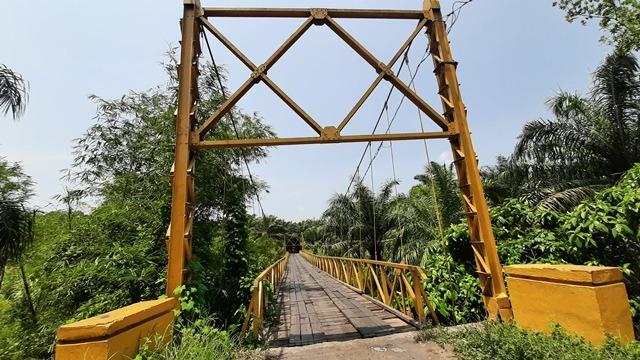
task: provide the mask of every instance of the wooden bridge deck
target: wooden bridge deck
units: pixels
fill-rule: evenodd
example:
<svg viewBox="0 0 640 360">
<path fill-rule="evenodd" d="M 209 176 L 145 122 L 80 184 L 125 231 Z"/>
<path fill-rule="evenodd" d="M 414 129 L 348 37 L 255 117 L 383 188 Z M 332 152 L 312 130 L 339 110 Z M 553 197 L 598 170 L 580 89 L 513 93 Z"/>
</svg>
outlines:
<svg viewBox="0 0 640 360">
<path fill-rule="evenodd" d="M 331 341 L 343 341 L 361 338 L 367 338 L 414 330 L 413 326 L 404 321 L 385 308 L 375 303 L 313 266 L 298 254 L 290 254 L 286 276 L 281 284 L 278 298 L 280 314 L 278 328 L 274 330 L 271 339 L 272 346 L 296 346 Z"/>
</svg>

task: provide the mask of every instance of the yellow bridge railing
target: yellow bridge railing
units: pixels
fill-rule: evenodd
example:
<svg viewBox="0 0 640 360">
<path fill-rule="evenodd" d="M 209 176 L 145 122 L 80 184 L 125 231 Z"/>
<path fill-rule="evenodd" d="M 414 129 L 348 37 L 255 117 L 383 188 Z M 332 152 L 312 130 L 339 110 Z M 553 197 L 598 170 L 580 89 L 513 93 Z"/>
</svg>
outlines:
<svg viewBox="0 0 640 360">
<path fill-rule="evenodd" d="M 252 298 L 246 313 L 242 327 L 242 335 L 246 334 L 249 326 L 251 324 L 253 334 L 257 336 L 261 335 L 266 310 L 269 304 L 269 295 L 266 290 L 266 283 L 269 283 L 275 292 L 284 275 L 287 267 L 289 253 L 287 253 L 279 260 L 271 265 L 255 278 L 252 288 Z"/>
<path fill-rule="evenodd" d="M 419 322 L 425 322 L 425 306 L 426 306 L 434 322 L 439 323 L 437 316 L 427 296 L 423 283 L 427 278 L 421 268 L 417 266 L 380 261 L 350 258 L 321 256 L 301 251 L 302 256 L 315 266 L 342 282 L 381 302 L 385 305 Z"/>
</svg>

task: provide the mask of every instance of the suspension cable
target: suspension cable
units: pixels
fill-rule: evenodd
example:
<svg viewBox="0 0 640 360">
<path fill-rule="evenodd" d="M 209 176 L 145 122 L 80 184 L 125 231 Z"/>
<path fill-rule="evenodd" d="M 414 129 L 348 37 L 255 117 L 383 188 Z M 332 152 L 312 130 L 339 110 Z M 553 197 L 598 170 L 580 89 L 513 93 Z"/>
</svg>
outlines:
<svg viewBox="0 0 640 360">
<path fill-rule="evenodd" d="M 372 204 L 373 226 L 373 236 L 374 252 L 374 256 L 375 260 L 378 260 L 377 246 L 376 215 L 376 210 L 375 212 L 376 204 L 376 199 L 374 183 L 374 179 L 373 168 L 371 171 L 371 183 L 372 189 L 371 187 L 372 195 Z M 369 147 L 369 153 L 370 161 L 372 161 L 372 156 L 371 147 Z"/>
<path fill-rule="evenodd" d="M 427 143 L 426 139 L 423 139 L 423 143 L 427 162 L 427 169 L 431 171 L 431 176 L 429 176 L 431 184 L 432 199 L 433 199 L 436 212 L 436 219 L 438 224 L 441 240 L 444 240 L 444 229 L 440 211 L 440 208 L 436 192 L 435 180 L 433 174 L 433 168 L 431 162 Z M 418 107 L 417 109 L 418 116 L 421 130 L 424 133 L 424 126 L 422 117 L 422 113 Z M 406 61 L 409 74 L 412 74 L 411 66 L 407 57 Z M 416 87 L 414 82 L 413 87 L 415 93 Z"/>
<path fill-rule="evenodd" d="M 394 185 L 394 194 L 397 201 L 398 198 L 398 187 L 399 183 L 396 174 L 395 159 L 393 147 L 393 142 L 389 140 L 389 146 L 393 177 Z M 406 258 L 405 253 L 403 241 L 403 236 L 400 236 L 400 254 L 401 262 L 406 262 Z M 389 115 L 388 107 L 386 107 L 385 112 L 386 113 L 387 125 L 390 128 L 391 125 Z M 401 221 L 400 212 L 396 208 L 397 221 L 399 227 Z"/>
<path fill-rule="evenodd" d="M 458 20 L 463 7 L 475 0 L 460 0 L 453 2 L 451 11 L 443 16 L 445 24 L 451 17 L 453 19 L 447 30 L 448 35 L 449 34 Z M 353 176 L 351 178 L 345 194 L 348 194 L 355 179 L 356 173 L 360 168 L 361 166 L 367 151 L 372 145 L 372 141 L 369 141 L 363 150 L 363 151 Z M 392 84 L 390 88 L 372 132 L 373 134 L 377 129 L 378 125 L 383 114 L 384 109 L 388 104 L 390 98 L 395 88 Z M 412 40 L 404 54 L 404 58 L 406 58 L 413 43 Z M 404 64 L 404 60 L 400 65 L 396 76 L 400 76 Z M 429 51 L 429 47 L 428 45 L 425 54 Z M 419 67 L 419 65 L 416 69 L 416 73 Z M 402 101 L 405 97 L 403 94 Z M 378 152 L 380 148 L 379 146 L 377 152 Z M 425 60 L 423 59 L 420 64 Z M 366 173 L 362 176 L 366 176 Z"/>
<path fill-rule="evenodd" d="M 412 86 L 418 73 L 421 66 L 431 55 L 428 51 L 429 51 L 429 47 L 426 47 L 425 53 L 423 57 L 418 64 L 416 70 L 411 79 L 408 86 Z M 392 125 L 396 119 L 400 109 L 406 98 L 406 96 L 403 96 L 395 110 L 393 115 L 390 121 L 390 125 Z M 383 142 L 380 142 L 372 159 L 375 160 L 379 154 L 381 149 L 383 145 Z M 363 177 L 367 175 L 371 168 L 373 163 L 374 162 L 370 161 L 367 166 L 363 175 Z M 385 133 L 389 133 L 390 129 L 390 126 L 388 126 L 385 131 Z"/>
<path fill-rule="evenodd" d="M 375 156 L 372 156 L 372 143 L 370 140 L 365 147 L 344 195 L 348 195 L 352 185 L 357 176 L 362 182 L 362 177 L 366 176 L 367 172 L 371 170 L 371 183 L 374 200 L 373 211 L 373 221 L 374 227 L 373 231 L 375 257 L 377 261 L 377 240 L 375 210 L 375 187 L 373 175 L 373 162 L 378 155 L 383 144 L 381 141 L 376 151 Z M 395 87 L 391 86 L 375 124 L 372 133 L 376 131 L 383 114 L 386 112 L 387 116 L 387 128 L 385 133 L 389 132 L 392 124 L 396 118 L 400 108 L 406 97 L 407 96 L 403 95 L 394 113 L 393 118 L 389 120 L 388 115 L 388 104 Z M 453 20 L 447 30 L 448 35 L 452 31 L 453 27 L 459 18 L 462 8 L 474 0 L 465 0 L 463 1 L 455 1 L 452 6 L 452 10 L 445 16 L 444 23 L 452 16 Z M 428 41 L 424 54 L 413 73 L 409 70 L 409 74 L 411 79 L 409 85 L 416 93 L 415 79 L 419 72 L 421 66 L 430 55 L 430 45 Z M 444 231 L 438 202 L 435 189 L 435 180 L 431 177 L 432 192 L 440 234 L 442 239 L 444 239 Z M 405 63 L 409 66 L 408 54 L 413 42 L 412 40 L 405 52 L 398 71 L 399 77 Z M 369 151 L 369 164 L 361 178 L 359 172 L 367 150 Z M 392 142 L 390 141 L 392 168 L 394 179 L 397 182 Z M 423 139 L 428 167 L 431 168 L 431 162 L 425 138 Z M 418 107 L 418 114 L 422 133 L 424 131 L 424 126 L 420 109 Z M 401 239 L 401 256 L 404 257 L 404 250 L 402 238 Z M 397 198 L 397 184 L 395 190 Z M 456 4 L 460 4 L 457 8 Z"/>
<path fill-rule="evenodd" d="M 202 28 L 201 34 L 205 41 L 206 45 L 214 70 L 221 92 L 225 101 L 228 99 L 225 88 L 222 81 L 221 76 L 210 45 L 206 32 Z M 257 200 L 262 217 L 265 218 L 265 214 L 260 198 L 257 187 L 250 169 L 249 162 L 244 152 L 241 148 L 239 152 L 243 159 L 253 191 L 253 194 Z M 233 115 L 233 111 L 229 110 L 227 113 L 227 117 L 230 119 L 234 133 L 237 139 L 240 139 L 239 131 L 238 131 L 235 119 Z"/>
<path fill-rule="evenodd" d="M 388 93 L 379 114 L 371 134 L 373 134 L 376 132 L 382 117 L 385 109 L 388 105 L 391 96 L 396 86 L 391 85 Z M 359 161 L 353 176 L 351 178 L 345 194 L 349 193 L 349 192 L 362 163 L 363 163 L 367 150 L 371 148 L 372 143 L 373 142 L 369 141 L 363 150 Z M 413 43 L 413 40 L 412 40 L 405 51 L 402 57 L 407 57 Z M 404 66 L 404 62 L 401 62 L 397 72 L 397 76 L 400 76 Z"/>
</svg>

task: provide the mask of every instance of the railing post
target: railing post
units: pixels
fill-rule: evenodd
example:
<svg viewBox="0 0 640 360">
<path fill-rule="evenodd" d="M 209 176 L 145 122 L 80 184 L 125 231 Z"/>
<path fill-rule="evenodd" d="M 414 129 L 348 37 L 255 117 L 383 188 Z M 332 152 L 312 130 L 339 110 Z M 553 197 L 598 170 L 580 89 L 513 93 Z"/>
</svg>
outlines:
<svg viewBox="0 0 640 360">
<path fill-rule="evenodd" d="M 385 300 L 385 304 L 388 305 L 390 304 L 393 294 L 390 293 L 390 289 L 388 287 L 388 279 L 386 274 L 386 270 L 382 267 L 380 269 L 380 280 L 382 283 L 382 289 L 385 294 L 386 299 Z"/>
<path fill-rule="evenodd" d="M 252 289 L 252 297 L 246 312 L 241 331 L 242 335 L 246 334 L 250 320 L 253 317 L 252 333 L 256 336 L 261 335 L 266 309 L 269 305 L 269 299 L 264 289 L 264 281 L 270 281 L 272 285 L 275 294 L 278 285 L 284 275 L 288 261 L 288 252 L 284 257 L 279 260 L 261 273 L 254 281 Z"/>
<path fill-rule="evenodd" d="M 254 320 L 253 331 L 254 335 L 257 337 L 262 329 L 263 319 L 263 311 L 264 307 L 263 296 L 263 285 L 262 281 L 259 281 L 258 285 L 257 308 L 257 312 Z"/>
<path fill-rule="evenodd" d="M 249 322 L 252 314 L 253 314 L 255 307 L 255 297 L 256 289 L 253 289 L 252 293 L 252 297 L 249 305 L 247 309 L 241 330 L 242 334 L 245 334 L 248 328 Z"/>
<path fill-rule="evenodd" d="M 424 305 L 422 297 L 424 293 L 424 290 L 421 283 L 421 275 L 418 269 L 413 268 L 411 272 L 413 285 L 413 289 L 415 296 L 414 304 L 418 318 L 421 323 L 425 321 Z"/>
</svg>

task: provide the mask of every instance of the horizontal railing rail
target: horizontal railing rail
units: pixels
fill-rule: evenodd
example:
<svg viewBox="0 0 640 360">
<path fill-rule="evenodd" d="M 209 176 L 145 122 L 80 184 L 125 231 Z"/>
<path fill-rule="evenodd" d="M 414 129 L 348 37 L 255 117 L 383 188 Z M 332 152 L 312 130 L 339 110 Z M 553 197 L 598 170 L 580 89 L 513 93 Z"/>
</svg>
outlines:
<svg viewBox="0 0 640 360">
<path fill-rule="evenodd" d="M 242 327 L 242 334 L 244 337 L 250 325 L 254 335 L 259 337 L 262 333 L 265 313 L 269 305 L 269 295 L 266 290 L 266 283 L 269 283 L 274 292 L 275 292 L 286 272 L 289 254 L 287 253 L 280 260 L 271 265 L 255 278 L 252 287 L 252 295 L 251 300 L 246 312 Z"/>
<path fill-rule="evenodd" d="M 425 290 L 424 283 L 427 278 L 422 269 L 418 266 L 381 261 L 339 257 L 321 256 L 302 251 L 302 256 L 313 265 L 329 274 L 333 277 L 406 316 L 421 323 L 426 320 L 425 305 L 434 323 L 439 324 L 437 316 L 430 301 L 429 301 Z"/>
</svg>

